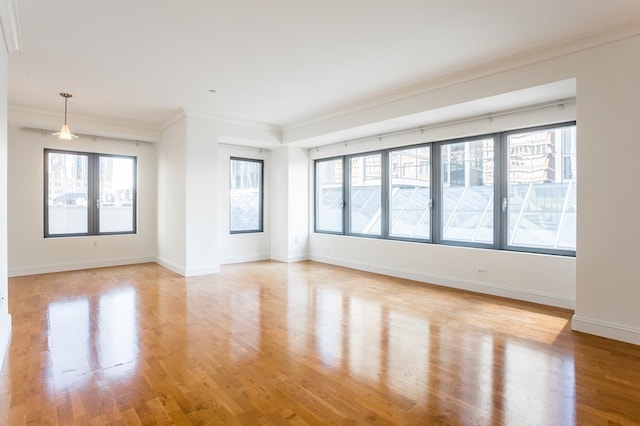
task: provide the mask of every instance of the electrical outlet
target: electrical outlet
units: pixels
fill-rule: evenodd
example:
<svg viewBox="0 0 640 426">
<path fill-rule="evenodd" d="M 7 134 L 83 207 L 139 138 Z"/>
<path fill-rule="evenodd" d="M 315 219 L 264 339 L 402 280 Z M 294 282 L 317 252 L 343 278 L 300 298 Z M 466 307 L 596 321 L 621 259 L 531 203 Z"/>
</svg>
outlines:
<svg viewBox="0 0 640 426">
<path fill-rule="evenodd" d="M 487 269 L 483 267 L 481 267 L 477 269 L 477 272 L 480 274 L 485 274 L 487 273 Z"/>
</svg>

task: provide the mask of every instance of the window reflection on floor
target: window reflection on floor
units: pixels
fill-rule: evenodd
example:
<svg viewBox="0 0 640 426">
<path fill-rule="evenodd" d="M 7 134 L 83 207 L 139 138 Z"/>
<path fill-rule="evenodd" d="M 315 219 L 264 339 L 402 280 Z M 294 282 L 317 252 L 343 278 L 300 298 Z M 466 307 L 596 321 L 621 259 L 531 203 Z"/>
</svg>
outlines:
<svg viewBox="0 0 640 426">
<path fill-rule="evenodd" d="M 573 358 L 553 356 L 522 344 L 507 342 L 504 348 L 505 367 L 503 374 L 503 393 L 505 397 L 505 424 L 522 424 L 524 420 L 529 424 L 575 424 L 575 371 Z M 538 374 L 542 371 L 547 372 L 553 372 L 553 374 Z M 554 398 L 549 398 L 549 393 L 554 394 Z M 553 413 L 554 418 L 549 418 L 549 413 Z M 568 383 L 573 389 L 567 388 Z M 540 416 L 535 419 L 534 415 Z"/>
<path fill-rule="evenodd" d="M 139 349 L 138 330 L 136 319 L 136 294 L 134 288 L 125 288 L 112 293 L 101 295 L 97 301 L 92 298 L 79 298 L 68 301 L 51 303 L 48 307 L 48 335 L 49 357 L 47 377 L 51 378 L 50 391 L 67 389 L 82 384 L 92 379 L 91 373 L 97 371 L 110 376 L 126 376 L 135 371 Z"/>
<path fill-rule="evenodd" d="M 342 357 L 342 293 L 333 289 L 323 288 L 325 289 L 317 289 L 316 294 L 315 328 L 316 346 L 318 354 L 325 364 L 335 368 L 339 368 L 341 363 Z"/>
<path fill-rule="evenodd" d="M 126 288 L 114 293 L 106 294 L 100 297 L 99 306 L 99 336 L 97 345 L 97 355 L 100 367 L 107 375 L 126 375 L 135 367 L 139 350 L 138 341 L 138 328 L 136 324 L 136 292 L 131 288 Z"/>
<path fill-rule="evenodd" d="M 88 353 L 90 338 L 89 303 L 88 299 L 78 299 L 70 301 L 53 303 L 48 306 L 48 320 L 49 332 L 48 336 L 49 354 L 49 370 L 48 378 L 53 380 L 49 383 L 51 391 L 60 390 L 78 385 L 91 377 L 86 375 L 92 371 L 89 363 Z"/>
<path fill-rule="evenodd" d="M 380 304 L 375 302 L 370 302 L 363 298 L 351 297 L 349 307 L 349 322 L 350 326 L 349 347 L 349 371 L 355 376 L 375 383 L 379 381 L 380 369 L 380 356 L 381 352 L 380 337 L 380 325 L 381 315 Z"/>
<path fill-rule="evenodd" d="M 388 325 L 386 329 L 389 336 L 384 340 L 388 341 L 387 380 L 388 386 L 393 386 L 394 390 L 416 401 L 424 401 L 428 397 L 426 382 L 428 378 L 430 355 L 429 351 L 431 335 L 428 320 L 395 311 L 391 311 L 388 315 Z"/>
<path fill-rule="evenodd" d="M 259 301 L 260 296 L 259 289 L 255 288 L 234 292 L 231 296 L 230 304 L 231 306 L 231 359 L 251 359 L 255 358 L 260 350 L 261 340 L 261 309 Z M 243 342 L 243 345 L 238 345 L 237 342 Z"/>
</svg>

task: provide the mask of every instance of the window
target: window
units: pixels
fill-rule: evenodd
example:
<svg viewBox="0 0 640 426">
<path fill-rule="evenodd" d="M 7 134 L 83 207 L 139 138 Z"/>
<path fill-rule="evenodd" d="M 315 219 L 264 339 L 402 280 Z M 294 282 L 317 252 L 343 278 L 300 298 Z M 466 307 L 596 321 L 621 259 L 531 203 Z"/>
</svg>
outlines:
<svg viewBox="0 0 640 426">
<path fill-rule="evenodd" d="M 230 213 L 229 218 L 230 233 L 238 233 L 263 232 L 263 160 L 236 158 L 232 157 L 230 161 Z"/>
<path fill-rule="evenodd" d="M 431 235 L 431 209 L 432 201 L 431 196 L 430 145 L 425 145 L 420 147 L 391 151 L 389 155 L 389 162 L 391 169 L 390 181 L 389 236 L 410 239 L 416 239 L 429 240 Z"/>
<path fill-rule="evenodd" d="M 576 243 L 576 126 L 567 126 L 507 134 L 508 170 L 508 190 L 504 202 L 508 232 L 506 245 L 514 247 L 530 247 L 548 250 L 574 250 Z"/>
<path fill-rule="evenodd" d="M 62 151 L 56 150 L 45 150 L 45 237 L 119 234 L 136 233 L 136 157 Z"/>
<path fill-rule="evenodd" d="M 349 226 L 350 232 L 356 234 L 377 235 L 381 235 L 381 210 L 382 196 L 381 153 L 349 157 Z"/>
<path fill-rule="evenodd" d="M 343 176 L 343 158 L 317 161 L 315 167 L 316 191 L 316 201 L 315 230 L 334 233 L 343 233 L 343 213 L 344 199 Z"/>
<path fill-rule="evenodd" d="M 442 144 L 441 149 L 441 192 L 441 199 L 440 203 L 442 218 L 441 236 L 442 240 L 470 243 L 478 243 L 493 244 L 494 232 L 493 196 L 494 192 L 494 142 L 492 138 Z"/>
<path fill-rule="evenodd" d="M 396 148 L 379 152 L 316 160 L 316 232 L 323 232 L 468 246 L 575 256 L 577 204 L 576 129 L 575 122 L 500 133 L 491 135 Z"/>
</svg>

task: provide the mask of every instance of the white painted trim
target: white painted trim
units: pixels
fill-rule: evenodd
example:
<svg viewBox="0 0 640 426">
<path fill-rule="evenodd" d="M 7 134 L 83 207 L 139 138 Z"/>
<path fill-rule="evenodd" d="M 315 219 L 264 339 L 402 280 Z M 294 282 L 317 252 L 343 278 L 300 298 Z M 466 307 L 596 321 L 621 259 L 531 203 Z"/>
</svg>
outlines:
<svg viewBox="0 0 640 426">
<path fill-rule="evenodd" d="M 614 323 L 611 323 L 591 318 L 574 315 L 572 319 L 572 330 L 621 341 L 637 345 L 640 345 L 640 329 Z"/>
<path fill-rule="evenodd" d="M 0 2 L 0 23 L 2 27 L 6 50 L 9 54 L 23 50 L 22 49 L 22 40 L 19 16 L 17 2 L 17 0 L 6 0 Z"/>
<path fill-rule="evenodd" d="M 5 359 L 8 352 L 9 345 L 11 340 L 12 330 L 12 318 L 9 314 L 6 322 L 6 326 L 4 330 L 0 330 L 0 371 L 2 371 Z"/>
<path fill-rule="evenodd" d="M 281 126 L 272 124 L 238 118 L 229 117 L 220 115 L 186 111 L 185 113 L 186 117 L 202 119 L 215 122 L 217 123 L 231 125 L 260 130 L 281 134 Z"/>
<path fill-rule="evenodd" d="M 195 268 L 185 268 L 165 259 L 160 258 L 156 258 L 155 262 L 167 269 L 180 275 L 183 277 L 189 277 L 212 274 L 220 273 L 220 266 L 203 267 Z"/>
<path fill-rule="evenodd" d="M 156 258 L 152 257 L 143 257 L 141 258 L 119 258 L 96 261 L 77 263 L 71 263 L 55 264 L 36 266 L 27 268 L 9 269 L 8 274 L 9 277 L 13 277 L 51 273 L 78 270 L 126 265 L 147 263 L 156 262 Z"/>
<path fill-rule="evenodd" d="M 305 261 L 310 260 L 310 259 L 309 255 L 284 256 L 276 255 L 271 255 L 270 259 L 275 261 L 287 263 L 293 263 Z M 327 263 L 329 262 L 325 262 L 323 263 Z"/>
<path fill-rule="evenodd" d="M 368 272 L 442 286 L 502 297 L 529 302 L 568 309 L 575 309 L 575 300 L 559 295 L 532 291 L 515 288 L 489 283 L 470 280 L 462 280 L 458 278 L 436 275 L 431 275 L 416 273 L 415 272 L 355 262 L 351 262 L 329 257 L 321 256 L 311 256 L 312 261 L 331 264 Z"/>
<path fill-rule="evenodd" d="M 74 129 L 84 129 L 98 137 L 116 137 L 120 139 L 129 139 L 133 141 L 140 141 L 152 143 L 158 143 L 162 138 L 162 132 L 160 128 L 150 123 L 132 120 L 110 120 L 103 117 L 71 114 L 68 118 L 74 122 Z M 8 116 L 7 120 L 8 124 L 18 127 L 48 127 L 52 121 L 58 123 L 63 118 L 63 114 L 39 109 L 22 107 L 13 105 L 8 105 Z"/>
<path fill-rule="evenodd" d="M 205 267 L 191 268 L 187 268 L 185 272 L 185 277 L 190 277 L 206 275 L 215 274 L 220 273 L 220 265 Z"/>
<path fill-rule="evenodd" d="M 267 123 L 219 115 L 194 112 L 181 109 L 175 113 L 175 115 L 163 123 L 160 127 L 163 130 L 184 119 L 189 118 L 203 119 L 220 124 L 239 126 L 245 128 L 266 131 L 282 136 L 282 130 L 281 126 Z"/>
<path fill-rule="evenodd" d="M 243 263 L 263 261 L 266 260 L 270 260 L 271 258 L 269 254 L 264 254 L 262 255 L 246 256 L 236 257 L 232 257 L 220 259 L 220 264 L 225 265 Z"/>
<path fill-rule="evenodd" d="M 173 272 L 182 276 L 186 276 L 186 269 L 172 262 L 162 258 L 156 258 L 155 261 L 157 263 L 163 267 Z"/>
</svg>

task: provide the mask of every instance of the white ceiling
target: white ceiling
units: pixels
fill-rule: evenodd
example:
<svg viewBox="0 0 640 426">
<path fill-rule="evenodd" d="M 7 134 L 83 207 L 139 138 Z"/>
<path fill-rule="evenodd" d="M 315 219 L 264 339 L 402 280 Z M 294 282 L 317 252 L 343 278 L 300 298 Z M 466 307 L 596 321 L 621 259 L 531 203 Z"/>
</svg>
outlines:
<svg viewBox="0 0 640 426">
<path fill-rule="evenodd" d="M 570 41 L 640 19 L 640 0 L 392 0 L 270 0 L 188 0 L 119 0 L 103 1 L 71 0 L 21 0 L 18 4 L 23 50 L 9 56 L 9 102 L 10 106 L 62 113 L 63 101 L 58 93 L 64 91 L 74 94 L 69 104 L 70 117 L 76 115 L 137 122 L 160 127 L 182 109 L 187 112 L 279 126 L 285 126 L 375 99 L 401 89 L 529 51 Z"/>
</svg>

